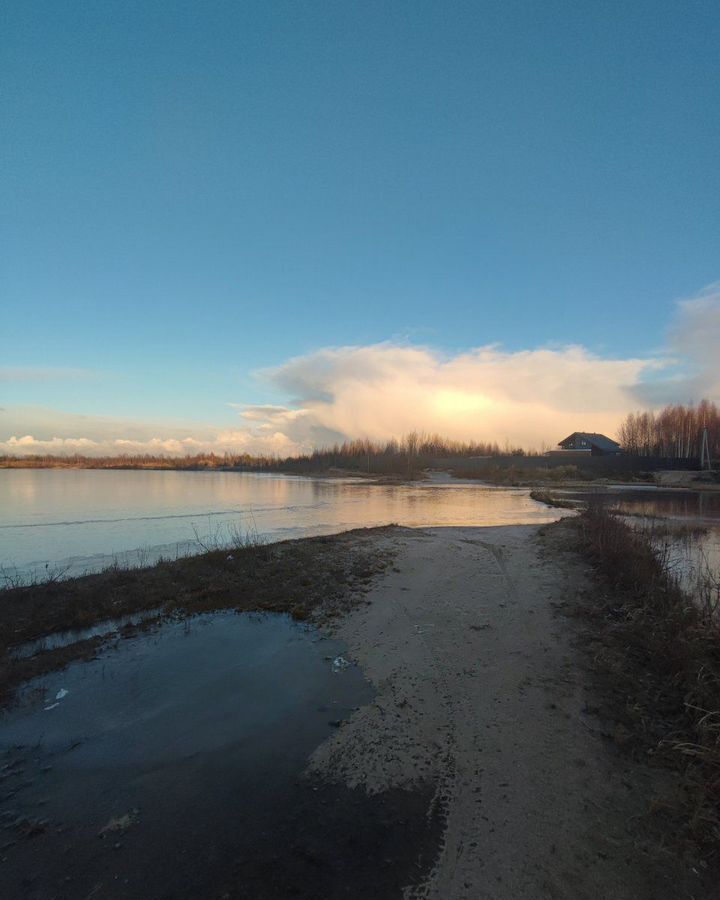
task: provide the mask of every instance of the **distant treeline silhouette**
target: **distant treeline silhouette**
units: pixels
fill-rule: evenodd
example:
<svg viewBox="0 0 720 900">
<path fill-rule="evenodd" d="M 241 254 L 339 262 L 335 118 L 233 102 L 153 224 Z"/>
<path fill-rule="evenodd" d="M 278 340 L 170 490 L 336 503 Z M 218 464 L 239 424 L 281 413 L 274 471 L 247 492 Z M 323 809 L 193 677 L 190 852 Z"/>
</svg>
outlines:
<svg viewBox="0 0 720 900">
<path fill-rule="evenodd" d="M 346 441 L 328 448 L 317 449 L 307 454 L 287 457 L 228 453 L 219 454 L 207 453 L 177 457 L 147 454 L 94 457 L 79 455 L 58 456 L 52 455 L 0 456 L 0 467 L 13 468 L 66 468 L 199 470 L 232 469 L 304 473 L 318 473 L 334 469 L 367 472 L 374 474 L 393 474 L 410 475 L 437 459 L 464 457 L 495 457 L 508 454 L 525 456 L 526 450 L 506 444 L 502 449 L 497 442 L 455 441 L 436 434 L 427 435 L 419 432 L 413 432 L 401 438 L 382 442 L 365 439 Z"/>
<path fill-rule="evenodd" d="M 454 440 L 438 435 L 414 431 L 403 437 L 382 442 L 365 439 L 350 440 L 304 454 L 284 457 L 277 455 L 224 452 L 179 456 L 142 454 L 94 457 L 79 455 L 0 455 L 0 468 L 66 468 L 198 470 L 237 469 L 251 471 L 289 472 L 299 474 L 320 473 L 335 469 L 375 474 L 411 476 L 436 461 L 452 458 L 522 456 L 536 457 L 542 454 L 505 443 L 502 447 L 496 442 Z M 714 402 L 704 398 L 698 405 L 669 405 L 658 412 L 641 411 L 628 414 L 618 430 L 618 438 L 626 454 L 681 459 L 699 457 L 703 430 L 707 426 L 710 456 L 714 459 L 720 459 L 720 412 Z"/>
<path fill-rule="evenodd" d="M 705 398 L 698 405 L 669 405 L 658 412 L 649 411 L 630 413 L 620 427 L 618 434 L 620 443 L 626 453 L 644 456 L 654 456 L 679 459 L 700 457 L 703 430 L 707 427 L 710 457 L 720 459 L 720 413 L 715 403 Z"/>
<path fill-rule="evenodd" d="M 378 442 L 367 439 L 357 439 L 314 451 L 308 454 L 278 460 L 271 468 L 276 466 L 278 470 L 302 473 L 327 471 L 336 468 L 380 474 L 393 474 L 410 475 L 431 464 L 435 460 L 463 457 L 495 457 L 508 454 L 525 455 L 525 450 L 507 444 L 502 449 L 497 442 L 455 441 L 436 434 L 427 435 L 419 432 L 412 432 L 399 440 L 394 439 L 384 442 Z"/>
</svg>

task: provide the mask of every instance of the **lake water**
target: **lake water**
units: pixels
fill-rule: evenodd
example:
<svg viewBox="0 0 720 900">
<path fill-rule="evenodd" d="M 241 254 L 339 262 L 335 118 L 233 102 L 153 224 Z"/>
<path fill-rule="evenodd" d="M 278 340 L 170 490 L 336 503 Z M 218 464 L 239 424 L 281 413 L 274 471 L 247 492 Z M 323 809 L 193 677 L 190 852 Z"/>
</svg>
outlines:
<svg viewBox="0 0 720 900">
<path fill-rule="evenodd" d="M 588 503 L 600 503 L 626 515 L 628 524 L 646 534 L 660 555 L 688 593 L 700 600 L 710 594 L 720 603 L 720 492 L 658 489 L 651 486 L 640 488 L 634 486 L 625 488 L 614 487 L 595 490 L 557 490 L 558 495 Z"/>
<path fill-rule="evenodd" d="M 269 474 L 209 472 L 30 469 L 0 471 L 0 565 L 6 578 L 42 577 L 57 573 L 70 576 L 99 570 L 115 562 L 128 566 L 150 564 L 162 556 L 171 558 L 201 551 L 204 546 L 228 542 L 234 534 L 254 531 L 269 540 L 333 533 L 352 528 L 394 523 L 410 526 L 539 524 L 557 519 L 563 512 L 531 500 L 526 489 L 501 488 L 454 480 L 438 472 L 428 481 L 405 484 L 372 484 L 360 478 L 325 479 Z M 582 501 L 597 500 L 629 515 L 636 526 L 653 519 L 704 527 L 705 533 L 670 542 L 674 563 L 693 580 L 699 567 L 720 572 L 720 493 L 630 487 L 593 490 L 556 489 L 557 493 Z"/>
<path fill-rule="evenodd" d="M 203 545 L 229 541 L 232 532 L 254 531 L 270 540 L 333 533 L 352 528 L 396 523 L 407 526 L 539 524 L 557 519 L 562 513 L 531 500 L 526 489 L 498 488 L 452 481 L 439 475 L 429 482 L 396 485 L 372 484 L 359 478 L 317 479 L 285 475 L 218 472 L 72 470 L 17 470 L 0 470 L 0 563 L 6 575 L 25 577 L 59 573 L 68 576 L 97 571 L 117 561 L 122 565 L 151 564 L 161 556 L 172 557 L 200 551 Z"/>
<path fill-rule="evenodd" d="M 720 526 L 720 492 L 699 490 L 661 489 L 652 486 L 642 487 L 625 487 L 613 486 L 608 488 L 594 490 L 563 488 L 553 489 L 552 493 L 568 498 L 599 503 L 635 517 L 672 519 L 679 521 L 692 521 L 713 527 Z"/>
</svg>

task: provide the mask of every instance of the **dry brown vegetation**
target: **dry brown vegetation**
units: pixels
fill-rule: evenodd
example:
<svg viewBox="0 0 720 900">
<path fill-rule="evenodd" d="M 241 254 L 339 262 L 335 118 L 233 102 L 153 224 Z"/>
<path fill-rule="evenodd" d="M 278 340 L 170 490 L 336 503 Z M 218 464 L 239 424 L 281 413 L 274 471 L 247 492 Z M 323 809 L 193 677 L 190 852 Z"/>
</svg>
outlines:
<svg viewBox="0 0 720 900">
<path fill-rule="evenodd" d="M 0 699 L 7 698 L 13 688 L 24 680 L 96 652 L 101 640 L 97 638 L 83 639 L 57 650 L 41 650 L 28 658 L 16 658 L 11 651 L 18 644 L 68 630 L 82 629 L 123 616 L 152 611 L 150 622 L 168 615 L 185 615 L 222 609 L 288 613 L 301 620 L 319 612 L 333 615 L 350 603 L 390 559 L 378 554 L 370 538 L 384 529 L 360 529 L 344 534 L 276 543 L 246 542 L 241 546 L 211 550 L 202 555 L 161 562 L 151 567 L 125 570 L 113 568 L 101 573 L 0 590 Z"/>
<path fill-rule="evenodd" d="M 720 859 L 720 629 L 713 611 L 690 601 L 651 546 L 650 540 L 607 511 L 591 507 L 577 519 L 561 523 L 561 528 L 577 532 L 581 550 L 599 574 L 605 589 L 586 599 L 579 610 L 591 623 L 587 634 L 596 675 L 607 701 L 602 713 L 616 720 L 615 739 L 648 760 L 678 768 L 684 773 L 684 793 L 673 814 L 679 818 L 683 835 L 716 859 Z"/>
<path fill-rule="evenodd" d="M 533 467 L 488 465 L 470 469 L 465 468 L 453 470 L 453 475 L 457 477 L 484 481 L 494 484 L 512 486 L 519 486 L 532 485 L 545 482 L 553 484 L 562 482 L 594 480 L 600 476 L 596 473 L 581 471 L 576 465 L 564 465 L 552 467 Z"/>
</svg>

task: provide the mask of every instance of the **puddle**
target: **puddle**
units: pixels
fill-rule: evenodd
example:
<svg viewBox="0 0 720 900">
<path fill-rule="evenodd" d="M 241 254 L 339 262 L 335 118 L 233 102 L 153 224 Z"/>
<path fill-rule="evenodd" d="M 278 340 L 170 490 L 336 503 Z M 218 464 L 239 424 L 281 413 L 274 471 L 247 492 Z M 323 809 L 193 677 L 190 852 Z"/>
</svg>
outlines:
<svg viewBox="0 0 720 900">
<path fill-rule="evenodd" d="M 271 813 L 301 776 L 310 752 L 358 707 L 369 700 L 373 693 L 357 667 L 336 665 L 346 648 L 286 616 L 221 612 L 164 624 L 152 633 L 125 639 L 93 661 L 72 664 L 64 671 L 30 682 L 20 695 L 20 704 L 0 717 L 0 843 L 10 890 L 4 896 L 55 897 L 58 884 L 72 884 L 67 896 L 87 896 L 97 884 L 114 884 L 100 896 L 181 896 L 191 883 L 206 884 L 219 872 L 229 873 L 228 840 L 234 852 L 254 835 L 240 833 L 272 820 Z"/>
</svg>

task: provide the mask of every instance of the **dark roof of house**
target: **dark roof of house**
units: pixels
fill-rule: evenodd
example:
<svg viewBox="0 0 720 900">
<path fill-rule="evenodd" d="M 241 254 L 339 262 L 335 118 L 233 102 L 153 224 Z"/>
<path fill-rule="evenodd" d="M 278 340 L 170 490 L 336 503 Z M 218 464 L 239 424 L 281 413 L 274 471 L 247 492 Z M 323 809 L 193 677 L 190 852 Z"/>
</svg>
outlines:
<svg viewBox="0 0 720 900">
<path fill-rule="evenodd" d="M 574 432 L 558 444 L 561 445 L 570 442 L 577 438 L 585 439 L 589 444 L 597 447 L 603 450 L 616 450 L 620 449 L 620 444 L 604 435 L 597 433 Z"/>
</svg>

